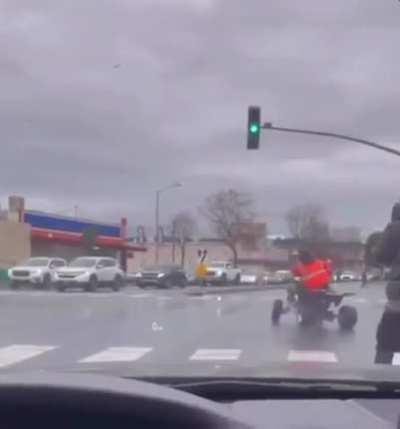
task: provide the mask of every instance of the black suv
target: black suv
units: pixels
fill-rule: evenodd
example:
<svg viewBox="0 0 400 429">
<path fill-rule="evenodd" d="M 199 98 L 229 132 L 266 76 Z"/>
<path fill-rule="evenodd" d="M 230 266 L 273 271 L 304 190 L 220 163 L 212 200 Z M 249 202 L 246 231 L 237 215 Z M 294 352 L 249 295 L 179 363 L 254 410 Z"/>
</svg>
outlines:
<svg viewBox="0 0 400 429">
<path fill-rule="evenodd" d="M 167 266 L 156 266 L 145 269 L 137 273 L 136 278 L 136 283 L 138 287 L 155 286 L 167 288 L 178 287 L 184 288 L 183 287 L 187 286 L 188 280 L 186 275 L 184 271 L 180 266 L 174 265 L 169 265 Z"/>
</svg>

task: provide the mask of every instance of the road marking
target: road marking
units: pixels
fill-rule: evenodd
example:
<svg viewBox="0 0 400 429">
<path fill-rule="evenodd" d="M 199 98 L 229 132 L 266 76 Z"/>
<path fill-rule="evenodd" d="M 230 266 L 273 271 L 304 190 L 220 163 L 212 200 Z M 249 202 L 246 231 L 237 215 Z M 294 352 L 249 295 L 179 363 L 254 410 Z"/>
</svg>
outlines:
<svg viewBox="0 0 400 429">
<path fill-rule="evenodd" d="M 301 351 L 297 350 L 290 350 L 287 359 L 291 362 L 322 362 L 335 363 L 338 361 L 336 357 L 335 353 L 330 352 L 326 351 L 319 351 L 305 350 Z"/>
<path fill-rule="evenodd" d="M 206 361 L 223 360 L 238 360 L 240 356 L 242 351 L 239 349 L 197 349 L 194 354 L 190 358 L 190 360 Z"/>
<path fill-rule="evenodd" d="M 1 348 L 0 349 L 0 367 L 4 367 L 26 360 L 52 350 L 56 348 L 56 346 L 48 346 L 26 345 L 13 345 Z"/>
<path fill-rule="evenodd" d="M 120 362 L 135 361 L 139 359 L 152 350 L 152 348 L 148 347 L 110 347 L 98 353 L 89 356 L 79 361 L 81 363 L 109 362 Z"/>
</svg>

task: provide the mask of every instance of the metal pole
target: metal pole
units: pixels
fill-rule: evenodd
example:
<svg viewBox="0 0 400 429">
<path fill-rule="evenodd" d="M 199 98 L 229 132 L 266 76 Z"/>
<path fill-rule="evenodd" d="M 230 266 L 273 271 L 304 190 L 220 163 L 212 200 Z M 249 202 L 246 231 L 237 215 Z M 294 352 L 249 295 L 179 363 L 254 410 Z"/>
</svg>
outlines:
<svg viewBox="0 0 400 429">
<path fill-rule="evenodd" d="M 156 199 L 155 218 L 156 234 L 155 239 L 156 237 L 155 244 L 155 264 L 158 264 L 159 258 L 159 241 L 160 243 L 159 230 L 160 227 L 159 222 L 160 201 L 160 197 L 161 193 L 170 189 L 181 187 L 183 185 L 179 182 L 177 182 L 170 185 L 168 186 L 158 190 L 156 193 Z"/>
<path fill-rule="evenodd" d="M 303 134 L 314 135 L 328 137 L 355 142 L 387 152 L 395 155 L 400 157 L 400 151 L 374 142 L 363 139 L 356 138 L 349 136 L 335 133 L 318 131 L 290 128 L 280 127 L 276 127 L 271 124 L 267 122 L 261 127 L 264 129 L 268 129 L 285 132 Z"/>
<path fill-rule="evenodd" d="M 159 211 L 160 195 L 160 191 L 156 191 L 156 199 L 155 218 L 155 225 L 156 229 L 155 242 L 155 263 L 157 266 L 159 259 Z"/>
</svg>

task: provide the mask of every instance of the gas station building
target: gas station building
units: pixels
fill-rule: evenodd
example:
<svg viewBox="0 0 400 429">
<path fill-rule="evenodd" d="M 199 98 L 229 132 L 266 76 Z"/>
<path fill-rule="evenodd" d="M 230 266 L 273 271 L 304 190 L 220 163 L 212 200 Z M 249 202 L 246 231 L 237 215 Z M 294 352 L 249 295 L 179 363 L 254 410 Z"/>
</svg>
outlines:
<svg viewBox="0 0 400 429">
<path fill-rule="evenodd" d="M 10 196 L 8 210 L 1 212 L 0 223 L 0 268 L 7 268 L 31 256 L 55 256 L 64 258 L 69 261 L 75 257 L 87 255 L 89 251 L 86 235 L 89 230 L 92 237 L 92 242 L 90 248 L 90 254 L 105 256 L 113 256 L 118 258 L 123 269 L 127 268 L 128 259 L 133 258 L 135 252 L 141 252 L 146 251 L 145 247 L 129 243 L 127 239 L 127 218 L 122 218 L 119 222 L 111 223 L 58 215 L 39 211 L 26 210 L 24 199 L 20 197 Z"/>
</svg>

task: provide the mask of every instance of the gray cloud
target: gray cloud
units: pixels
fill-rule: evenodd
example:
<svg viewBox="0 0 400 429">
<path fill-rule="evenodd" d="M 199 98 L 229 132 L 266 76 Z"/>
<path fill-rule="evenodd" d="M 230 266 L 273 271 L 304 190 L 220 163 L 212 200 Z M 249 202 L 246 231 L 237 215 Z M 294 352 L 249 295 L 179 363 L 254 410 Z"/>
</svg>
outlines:
<svg viewBox="0 0 400 429">
<path fill-rule="evenodd" d="M 110 219 L 127 214 L 132 224 L 152 224 L 155 189 L 180 179 L 186 187 L 163 196 L 162 214 L 164 222 L 179 208 L 196 210 L 208 193 L 230 186 L 254 193 L 260 217 L 267 217 L 276 232 L 284 230 L 283 213 L 290 205 L 313 198 L 326 206 L 332 222 L 340 224 L 359 224 L 367 230 L 385 224 L 392 201 L 400 196 L 397 188 L 398 160 L 388 155 L 343 142 L 263 132 L 261 151 L 252 154 L 245 151 L 246 106 L 255 103 L 262 105 L 264 119 L 282 125 L 325 129 L 373 139 L 397 147 L 400 130 L 398 112 L 400 63 L 396 56 L 399 37 L 400 4 L 393 0 L 338 0 L 334 2 L 281 0 L 244 2 L 237 0 L 154 0 L 138 1 L 94 0 L 82 2 L 22 1 L 8 0 L 0 5 L 0 119 L 2 134 L 2 147 L 0 175 L 4 197 L 13 191 L 26 195 L 32 207 L 60 211 L 77 204 L 84 215 Z"/>
</svg>

